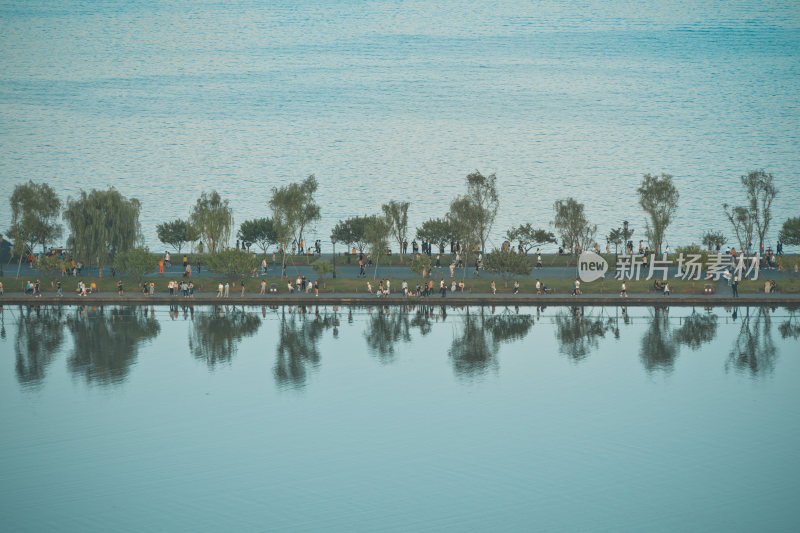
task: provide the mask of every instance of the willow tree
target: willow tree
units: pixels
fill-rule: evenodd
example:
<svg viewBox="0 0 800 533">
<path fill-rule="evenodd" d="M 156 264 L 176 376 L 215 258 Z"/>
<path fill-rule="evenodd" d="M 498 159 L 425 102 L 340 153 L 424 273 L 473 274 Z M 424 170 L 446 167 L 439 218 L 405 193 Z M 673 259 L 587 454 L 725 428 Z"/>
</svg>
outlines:
<svg viewBox="0 0 800 533">
<path fill-rule="evenodd" d="M 104 266 L 113 264 L 115 256 L 134 247 L 140 237 L 139 217 L 141 206 L 137 198 L 127 199 L 113 187 L 105 191 L 93 190 L 89 193 L 82 191 L 77 199 L 69 199 L 63 216 L 70 230 L 74 256 L 88 264 L 96 263 L 102 276 Z"/>
<path fill-rule="evenodd" d="M 232 209 L 229 205 L 229 201 L 222 199 L 218 192 L 213 191 L 209 194 L 203 192 L 196 202 L 190 218 L 191 224 L 197 231 L 206 244 L 206 250 L 211 253 L 215 253 L 229 242 L 231 232 L 234 222 Z"/>
<path fill-rule="evenodd" d="M 640 186 L 637 190 L 639 197 L 639 203 L 650 219 L 646 227 L 646 235 L 652 246 L 653 251 L 660 254 L 665 232 L 672 220 L 678 206 L 679 194 L 672 181 L 672 175 L 662 173 L 660 177 L 648 174 L 644 175 Z"/>
<path fill-rule="evenodd" d="M 11 214 L 11 226 L 9 230 L 9 236 L 14 240 L 14 252 L 20 257 L 17 276 L 21 265 L 22 257 L 28 249 L 32 250 L 35 244 L 41 244 L 44 249 L 45 244 L 59 238 L 63 232 L 63 228 L 57 221 L 62 205 L 60 200 L 54 190 L 46 183 L 38 184 L 30 180 L 28 183 L 16 185 L 10 198 Z"/>
<path fill-rule="evenodd" d="M 391 232 L 398 243 L 398 248 L 400 252 L 401 262 L 402 256 L 403 243 L 406 239 L 408 227 L 408 214 L 409 202 L 401 202 L 391 201 L 387 204 L 383 204 L 382 209 L 390 226 Z"/>
<path fill-rule="evenodd" d="M 453 236 L 457 241 L 461 242 L 464 255 L 463 259 L 462 280 L 465 276 L 466 268 L 470 255 L 474 249 L 482 244 L 480 231 L 480 227 L 477 221 L 482 215 L 483 208 L 479 205 L 469 196 L 456 197 L 451 203 L 449 211 L 447 215 Z"/>
</svg>

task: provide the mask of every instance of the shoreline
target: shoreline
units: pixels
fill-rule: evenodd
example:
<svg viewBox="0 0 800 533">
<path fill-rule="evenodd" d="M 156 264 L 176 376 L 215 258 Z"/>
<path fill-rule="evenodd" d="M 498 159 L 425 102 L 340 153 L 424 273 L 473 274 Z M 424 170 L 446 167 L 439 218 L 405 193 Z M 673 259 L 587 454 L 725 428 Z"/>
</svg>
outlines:
<svg viewBox="0 0 800 533">
<path fill-rule="evenodd" d="M 53 305 L 130 305 L 140 306 L 239 305 L 268 306 L 317 305 L 355 305 L 378 306 L 421 305 L 534 306 L 697 306 L 725 306 L 742 305 L 765 306 L 800 306 L 800 295 L 779 294 L 775 295 L 746 294 L 736 298 L 725 296 L 676 294 L 668 296 L 656 296 L 645 294 L 633 294 L 628 297 L 592 294 L 573 296 L 567 294 L 545 295 L 502 295 L 450 294 L 443 298 L 438 294 L 427 297 L 404 297 L 400 295 L 385 297 L 365 296 L 356 294 L 324 295 L 316 297 L 312 295 L 254 295 L 219 298 L 211 294 L 202 294 L 193 298 L 166 295 L 148 296 L 135 295 L 121 296 L 109 294 L 82 296 L 66 295 L 62 297 L 51 296 L 33 297 L 21 294 L 6 294 L 0 298 L 0 305 L 23 305 L 30 306 Z"/>
</svg>

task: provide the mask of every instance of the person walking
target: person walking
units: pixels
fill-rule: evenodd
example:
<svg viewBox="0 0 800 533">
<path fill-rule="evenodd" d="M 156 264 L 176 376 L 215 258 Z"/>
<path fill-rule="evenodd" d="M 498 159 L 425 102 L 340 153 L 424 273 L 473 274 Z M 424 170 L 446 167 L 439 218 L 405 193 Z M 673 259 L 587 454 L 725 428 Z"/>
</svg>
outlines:
<svg viewBox="0 0 800 533">
<path fill-rule="evenodd" d="M 122 280 L 118 280 L 117 285 L 118 296 L 123 296 L 124 291 L 123 287 L 123 283 Z"/>
<path fill-rule="evenodd" d="M 225 298 L 229 298 L 230 283 L 227 280 L 224 285 L 224 296 Z"/>
<path fill-rule="evenodd" d="M 190 298 L 194 298 L 194 283 L 190 281 L 188 285 L 189 292 L 189 296 Z"/>
<path fill-rule="evenodd" d="M 491 286 L 492 294 L 495 295 L 496 293 L 496 285 L 494 280 L 491 281 Z"/>
<path fill-rule="evenodd" d="M 260 285 L 260 295 L 264 295 L 266 292 L 266 281 L 262 279 Z"/>
<path fill-rule="evenodd" d="M 4 287 L 2 281 L 0 281 L 0 296 L 3 296 L 4 294 Z M 59 283 L 60 285 L 60 282 Z"/>
<path fill-rule="evenodd" d="M 155 286 L 154 282 L 151 281 L 149 285 L 149 295 L 152 296 L 155 294 Z"/>
<path fill-rule="evenodd" d="M 518 280 L 515 280 L 513 288 L 513 294 L 518 294 L 519 292 L 520 285 Z"/>
<path fill-rule="evenodd" d="M 319 295 L 319 281 L 318 279 L 314 281 L 314 289 L 315 297 L 318 297 Z"/>
<path fill-rule="evenodd" d="M 731 286 L 734 298 L 738 298 L 738 285 L 739 281 L 738 280 L 738 276 L 736 276 L 732 281 Z"/>
<path fill-rule="evenodd" d="M 664 286 L 663 293 L 664 296 L 669 296 L 670 294 L 670 289 L 668 281 Z"/>
<path fill-rule="evenodd" d="M 221 281 L 218 285 L 216 297 L 219 298 L 220 298 L 224 295 L 223 294 L 224 287 Z"/>
<path fill-rule="evenodd" d="M 540 254 L 537 254 L 537 259 L 536 268 L 539 269 L 543 268 L 542 262 L 542 258 Z"/>
<path fill-rule="evenodd" d="M 246 287 L 244 278 L 243 277 L 240 281 L 241 289 L 241 296 L 242 298 L 245 297 L 245 293 Z"/>
<path fill-rule="evenodd" d="M 620 294 L 621 297 L 628 297 L 626 283 L 623 281 L 621 285 L 621 289 Z"/>
<path fill-rule="evenodd" d="M 440 282 L 440 288 L 441 296 L 443 299 L 446 295 L 447 289 L 443 278 Z"/>
</svg>

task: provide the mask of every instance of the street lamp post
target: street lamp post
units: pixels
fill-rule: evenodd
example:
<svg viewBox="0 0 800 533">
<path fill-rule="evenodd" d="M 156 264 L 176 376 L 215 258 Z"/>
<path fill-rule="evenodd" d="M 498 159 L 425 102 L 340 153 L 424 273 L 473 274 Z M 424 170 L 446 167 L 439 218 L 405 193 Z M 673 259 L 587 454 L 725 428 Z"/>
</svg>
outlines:
<svg viewBox="0 0 800 533">
<path fill-rule="evenodd" d="M 331 235 L 330 238 L 332 244 L 333 250 L 333 266 L 332 279 L 336 279 L 335 259 L 336 259 L 335 247 L 336 241 L 337 240 L 335 235 Z"/>
</svg>

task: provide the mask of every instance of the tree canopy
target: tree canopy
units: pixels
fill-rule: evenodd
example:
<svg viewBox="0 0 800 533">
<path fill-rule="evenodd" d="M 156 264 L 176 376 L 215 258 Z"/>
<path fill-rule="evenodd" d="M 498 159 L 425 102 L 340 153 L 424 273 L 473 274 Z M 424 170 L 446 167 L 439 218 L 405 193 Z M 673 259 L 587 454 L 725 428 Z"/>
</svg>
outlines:
<svg viewBox="0 0 800 533">
<path fill-rule="evenodd" d="M 570 197 L 565 200 L 557 200 L 554 204 L 554 208 L 555 216 L 553 224 L 560 237 L 566 249 L 572 251 L 576 245 L 584 249 L 589 248 L 591 245 L 597 230 L 597 226 L 590 225 L 584 214 L 584 204 L 578 202 L 573 198 Z"/>
<path fill-rule="evenodd" d="M 206 244 L 206 250 L 211 253 L 215 253 L 226 245 L 230 239 L 230 234 L 234 224 L 233 213 L 228 200 L 223 200 L 216 190 L 209 193 L 203 192 L 196 202 L 190 219 L 192 224 Z"/>
<path fill-rule="evenodd" d="M 205 257 L 205 262 L 208 270 L 217 274 L 233 279 L 251 274 L 259 265 L 259 259 L 255 257 L 249 252 L 233 248 L 224 250 L 210 254 Z"/>
<path fill-rule="evenodd" d="M 155 262 L 148 248 L 144 247 L 137 247 L 126 251 L 118 253 L 114 259 L 114 268 L 117 272 L 125 274 L 131 277 L 139 284 L 146 273 L 154 271 L 155 267 Z"/>
<path fill-rule="evenodd" d="M 278 242 L 284 251 L 282 255 L 282 263 L 284 270 L 286 263 L 286 253 L 292 240 L 302 241 L 303 231 L 311 224 L 320 218 L 320 208 L 314 201 L 313 195 L 319 187 L 315 178 L 312 174 L 302 182 L 294 183 L 281 187 L 273 187 L 269 205 L 273 215 L 272 219 Z"/>
<path fill-rule="evenodd" d="M 513 227 L 507 231 L 506 238 L 511 242 L 517 241 L 521 245 L 523 250 L 526 254 L 533 248 L 549 243 L 556 243 L 555 235 L 551 232 L 541 229 L 533 228 L 529 222 L 523 225 Z"/>
<path fill-rule="evenodd" d="M 505 250 L 495 249 L 487 255 L 484 261 L 484 269 L 488 272 L 500 275 L 504 281 L 505 287 L 508 287 L 508 279 L 517 275 L 524 276 L 530 274 L 530 267 L 526 255 L 515 253 L 510 250 Z"/>
<path fill-rule="evenodd" d="M 723 234 L 722 232 L 716 231 L 707 231 L 702 234 L 701 240 L 702 244 L 707 247 L 709 251 L 713 251 L 723 246 L 727 242 L 727 238 Z"/>
<path fill-rule="evenodd" d="M 745 190 L 751 217 L 755 226 L 755 234 L 758 238 L 759 242 L 759 249 L 763 248 L 766 235 L 772 219 L 772 212 L 771 208 L 773 201 L 777 194 L 777 189 L 774 185 L 774 179 L 771 173 L 766 173 L 763 169 L 749 172 L 739 178 Z"/>
<path fill-rule="evenodd" d="M 664 235 L 677 209 L 679 197 L 679 193 L 673 183 L 671 175 L 663 173 L 659 176 L 645 174 L 637 191 L 639 195 L 639 203 L 650 219 L 646 227 L 646 234 L 654 252 L 660 254 Z"/>
<path fill-rule="evenodd" d="M 749 253 L 754 233 L 755 223 L 752 212 L 748 207 L 742 206 L 731 207 L 726 203 L 722 203 L 723 211 L 731 224 L 740 246 L 740 250 Z"/>
<path fill-rule="evenodd" d="M 105 191 L 93 190 L 89 193 L 82 191 L 77 199 L 69 199 L 63 215 L 70 229 L 74 256 L 89 263 L 96 261 L 102 275 L 103 266 L 112 264 L 117 253 L 124 252 L 135 246 L 140 237 L 139 215 L 141 207 L 138 199 L 127 199 L 113 187 Z"/>
<path fill-rule="evenodd" d="M 269 246 L 278 243 L 278 236 L 272 220 L 268 218 L 245 220 L 240 226 L 237 236 L 241 241 L 258 245 L 266 255 Z"/>
<path fill-rule="evenodd" d="M 156 225 L 157 236 L 161 242 L 173 247 L 180 255 L 182 247 L 187 243 L 196 241 L 200 236 L 198 230 L 188 221 L 180 219 L 175 220 Z"/>
<path fill-rule="evenodd" d="M 793 217 L 795 218 L 790 218 L 785 221 L 779 234 L 780 241 L 786 244 L 795 246 L 800 245 L 800 217 Z"/>
<path fill-rule="evenodd" d="M 363 252 L 367 245 L 366 235 L 368 226 L 372 217 L 364 216 L 355 216 L 344 220 L 340 220 L 332 230 L 332 234 L 338 241 L 347 245 L 348 247 L 353 246 L 357 248 L 359 252 Z"/>
<path fill-rule="evenodd" d="M 451 219 L 445 218 L 434 218 L 424 221 L 420 227 L 416 231 L 416 237 L 424 241 L 437 244 L 442 249 L 448 241 L 455 240 L 455 235 L 453 229 Z"/>
<path fill-rule="evenodd" d="M 390 232 L 390 228 L 388 223 L 384 217 L 374 215 L 369 217 L 366 224 L 365 241 L 370 251 L 375 268 L 373 277 L 377 278 L 377 273 L 379 261 L 388 252 L 388 239 Z"/>
<path fill-rule="evenodd" d="M 485 251 L 485 245 L 494 223 L 499 205 L 499 201 L 496 186 L 497 179 L 495 175 L 483 176 L 480 172 L 476 171 L 466 176 L 467 186 L 467 192 L 466 197 L 472 201 L 474 208 L 469 211 L 475 226 L 475 234 L 480 245 L 481 251 Z"/>
<path fill-rule="evenodd" d="M 382 204 L 382 209 L 390 226 L 391 232 L 398 244 L 398 251 L 402 252 L 402 245 L 406 238 L 408 227 L 408 214 L 409 202 L 397 202 L 393 200 L 386 204 Z"/>
<path fill-rule="evenodd" d="M 41 244 L 43 248 L 47 243 L 61 237 L 63 233 L 63 227 L 57 222 L 62 206 L 61 202 L 54 190 L 46 183 L 37 183 L 30 181 L 24 184 L 16 185 L 10 198 L 11 216 L 11 226 L 8 233 L 14 242 L 14 251 L 21 256 L 25 253 L 26 246 L 32 250 L 35 244 Z"/>
</svg>

